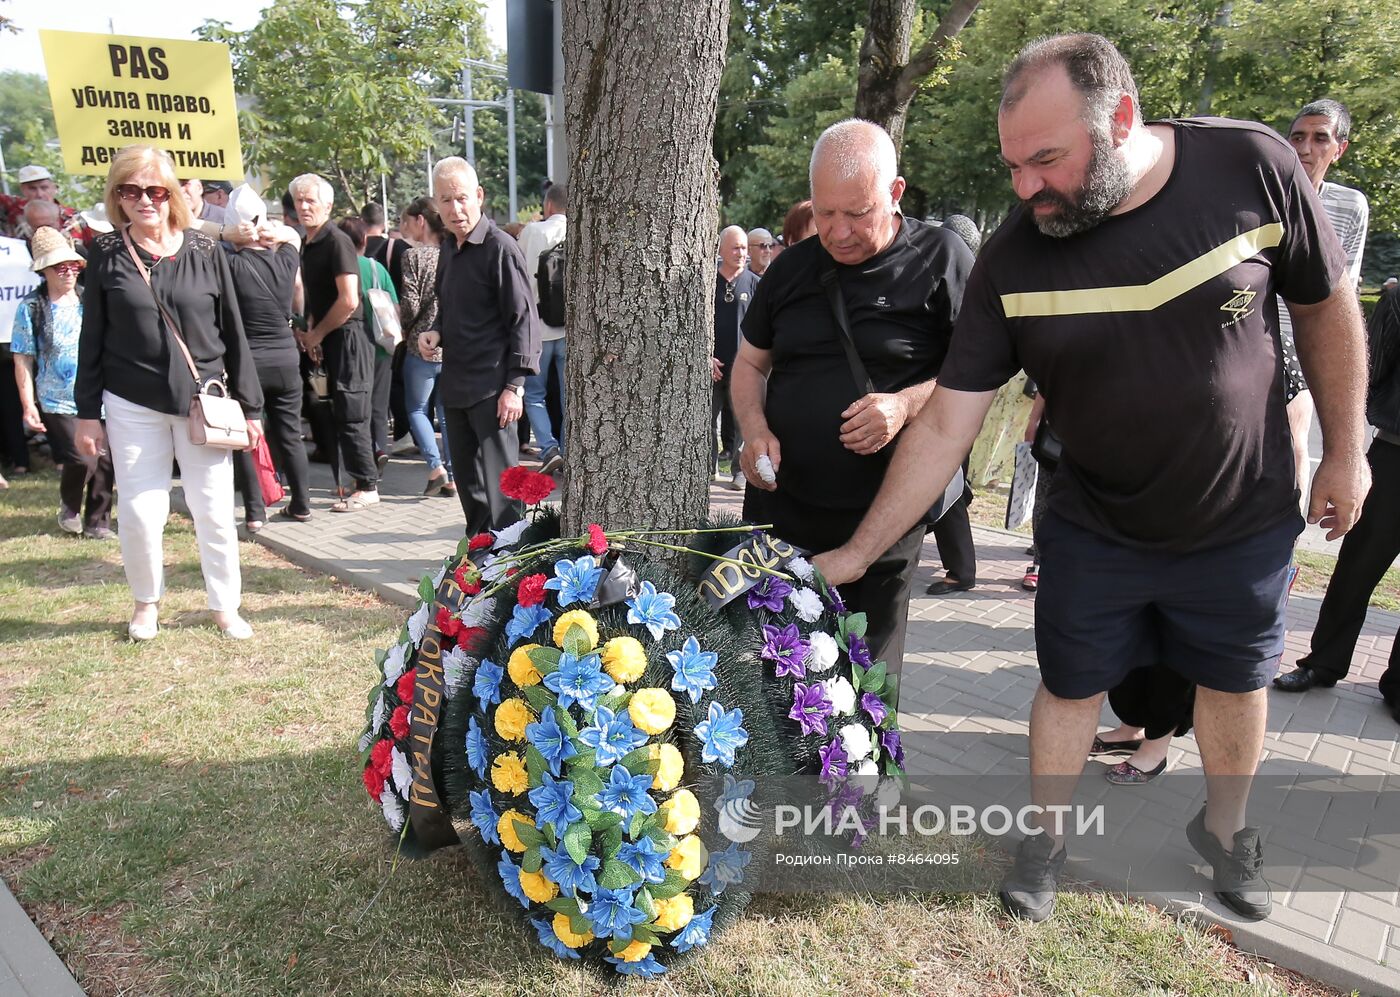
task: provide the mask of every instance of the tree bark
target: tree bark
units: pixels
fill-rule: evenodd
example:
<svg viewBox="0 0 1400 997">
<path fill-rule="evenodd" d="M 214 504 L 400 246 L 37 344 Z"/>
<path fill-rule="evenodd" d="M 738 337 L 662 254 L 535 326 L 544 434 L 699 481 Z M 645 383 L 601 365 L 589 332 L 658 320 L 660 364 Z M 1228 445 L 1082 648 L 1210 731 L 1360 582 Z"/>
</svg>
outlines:
<svg viewBox="0 0 1400 997">
<path fill-rule="evenodd" d="M 640 9 L 612 0 L 563 0 L 566 126 L 571 160 L 567 244 L 566 464 L 564 477 L 563 530 L 573 533 L 596 521 L 606 528 L 691 526 L 706 514 L 710 461 L 711 347 L 717 224 L 717 168 L 711 147 L 726 40 L 728 0 L 687 0 Z"/>
<path fill-rule="evenodd" d="M 908 109 L 922 81 L 938 68 L 949 42 L 961 31 L 980 4 L 980 0 L 955 0 L 925 44 L 911 57 L 913 26 L 919 0 L 870 0 L 866 32 L 861 47 L 855 116 L 880 124 L 890 134 L 897 150 L 901 148 Z"/>
</svg>

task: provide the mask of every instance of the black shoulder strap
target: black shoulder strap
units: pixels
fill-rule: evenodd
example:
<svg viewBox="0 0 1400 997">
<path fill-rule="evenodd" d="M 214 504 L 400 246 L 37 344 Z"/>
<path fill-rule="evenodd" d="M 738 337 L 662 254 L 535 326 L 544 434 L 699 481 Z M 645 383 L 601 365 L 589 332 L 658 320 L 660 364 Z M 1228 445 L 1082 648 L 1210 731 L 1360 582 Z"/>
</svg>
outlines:
<svg viewBox="0 0 1400 997">
<path fill-rule="evenodd" d="M 263 277 L 259 271 L 259 267 L 256 256 L 248 257 L 248 263 L 247 270 L 261 286 L 264 291 L 268 295 L 269 299 L 275 303 L 280 303 L 278 298 L 268 283 Z M 290 318 L 290 314 L 286 314 L 284 318 Z M 287 311 L 284 306 L 283 311 Z"/>
<path fill-rule="evenodd" d="M 838 328 L 842 345 L 846 353 L 849 365 L 858 388 L 866 394 L 875 393 L 875 388 L 859 356 L 852 335 L 837 272 L 833 266 L 828 265 L 822 274 L 821 279 Z"/>
</svg>

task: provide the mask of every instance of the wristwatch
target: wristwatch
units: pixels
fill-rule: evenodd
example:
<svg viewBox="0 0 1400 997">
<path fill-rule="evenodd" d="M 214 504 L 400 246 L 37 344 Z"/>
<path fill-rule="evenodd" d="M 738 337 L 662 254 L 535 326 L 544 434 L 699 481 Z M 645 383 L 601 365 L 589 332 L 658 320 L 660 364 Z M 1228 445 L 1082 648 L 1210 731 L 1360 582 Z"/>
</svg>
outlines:
<svg viewBox="0 0 1400 997">
<path fill-rule="evenodd" d="M 523 397 L 524 391 L 524 384 L 506 385 L 506 390 L 510 391 L 518 397 Z"/>
</svg>

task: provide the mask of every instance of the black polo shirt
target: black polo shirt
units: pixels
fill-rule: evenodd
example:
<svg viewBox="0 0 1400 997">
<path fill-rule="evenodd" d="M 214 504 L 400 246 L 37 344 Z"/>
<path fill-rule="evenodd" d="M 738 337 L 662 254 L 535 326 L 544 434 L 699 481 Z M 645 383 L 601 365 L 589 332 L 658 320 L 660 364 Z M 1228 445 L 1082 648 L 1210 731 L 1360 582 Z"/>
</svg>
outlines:
<svg viewBox="0 0 1400 997">
<path fill-rule="evenodd" d="M 338 297 L 336 277 L 343 274 L 354 275 L 358 280 L 360 273 L 357 253 L 353 243 L 336 225 L 328 221 L 310 238 L 303 242 L 301 257 L 306 312 L 309 326 L 313 325 L 331 309 Z M 357 299 L 355 309 L 343 327 L 362 328 L 362 312 Z"/>
<path fill-rule="evenodd" d="M 737 354 L 741 325 L 759 282 L 759 277 L 746 268 L 738 273 L 732 283 L 717 271 L 714 311 L 714 335 L 713 356 L 724 364 L 723 377 L 727 380 L 734 360 Z M 726 290 L 732 287 L 732 291 L 727 295 Z"/>
<path fill-rule="evenodd" d="M 519 244 L 483 215 L 460 246 L 455 236 L 448 236 L 441 247 L 437 277 L 439 308 L 437 325 L 442 337 L 443 375 L 438 384 L 445 406 L 463 409 L 500 394 L 507 384 L 523 384 L 526 377 L 538 371 L 541 338 L 532 285 Z"/>
</svg>

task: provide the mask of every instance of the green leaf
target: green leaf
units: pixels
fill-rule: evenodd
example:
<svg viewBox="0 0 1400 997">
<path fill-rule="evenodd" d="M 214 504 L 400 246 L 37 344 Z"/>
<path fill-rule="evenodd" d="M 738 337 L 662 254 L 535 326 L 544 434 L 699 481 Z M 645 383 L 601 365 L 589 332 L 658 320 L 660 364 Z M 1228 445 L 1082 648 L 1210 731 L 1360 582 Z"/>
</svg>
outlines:
<svg viewBox="0 0 1400 997">
<path fill-rule="evenodd" d="M 529 650 L 527 657 L 542 677 L 557 670 L 561 654 L 560 649 L 543 646 Z"/>
<path fill-rule="evenodd" d="M 592 749 L 580 749 L 576 755 L 568 759 L 566 763 L 572 770 L 580 770 L 593 771 L 596 766 L 596 751 Z M 571 773 L 571 777 L 576 777 L 576 773 Z"/>
<path fill-rule="evenodd" d="M 859 691 L 864 681 L 865 671 L 860 665 L 853 661 L 851 662 L 852 674 L 852 683 L 855 689 Z"/>
<path fill-rule="evenodd" d="M 588 824 L 583 821 L 577 821 L 568 827 L 564 835 L 564 845 L 575 864 L 582 865 L 587 857 L 592 843 L 592 832 Z"/>
<path fill-rule="evenodd" d="M 527 849 L 522 858 L 521 863 L 521 867 L 523 871 L 533 873 L 538 873 L 542 865 L 541 845 L 534 845 Z"/>
<path fill-rule="evenodd" d="M 633 775 L 642 774 L 641 766 L 649 760 L 650 746 L 644 746 L 631 751 L 622 758 L 621 763 Z"/>
<path fill-rule="evenodd" d="M 603 790 L 604 782 L 593 769 L 578 768 L 571 771 L 572 780 L 574 784 L 574 799 L 578 800 L 581 796 L 584 800 L 590 800 Z"/>
<path fill-rule="evenodd" d="M 588 634 L 579 624 L 571 624 L 564 635 L 563 648 L 564 652 L 580 658 L 586 655 L 590 649 L 590 643 Z"/>
<path fill-rule="evenodd" d="M 555 912 L 562 913 L 569 917 L 578 916 L 580 913 L 579 904 L 576 898 L 560 896 L 546 902 L 545 906 Z"/>
<path fill-rule="evenodd" d="M 884 661 L 877 661 L 865 674 L 861 683 L 861 689 L 878 694 L 884 686 L 888 667 Z"/>
<path fill-rule="evenodd" d="M 633 817 L 627 829 L 628 837 L 635 841 L 644 834 L 647 826 L 647 816 L 637 812 Z"/>
<path fill-rule="evenodd" d="M 578 738 L 579 734 L 579 728 L 571 715 L 569 710 L 565 708 L 556 708 L 554 714 L 557 722 L 568 738 L 572 740 Z M 589 768 L 594 767 L 590 763 Z"/>
<path fill-rule="evenodd" d="M 864 638 L 867 632 L 868 624 L 867 615 L 864 613 L 855 613 L 849 615 L 846 621 L 845 629 L 846 635 L 853 633 Z"/>
<path fill-rule="evenodd" d="M 661 826 L 654 826 L 646 829 L 644 835 L 654 841 L 660 850 L 668 853 L 675 848 L 678 843 L 678 839 L 667 831 Z"/>
<path fill-rule="evenodd" d="M 430 604 L 434 602 L 435 594 L 430 575 L 424 575 L 420 580 L 417 591 L 420 598 L 425 602 Z"/>
<path fill-rule="evenodd" d="M 603 856 L 607 857 L 615 855 L 621 846 L 623 839 L 623 830 L 620 822 L 602 833 L 601 842 L 601 851 Z"/>
<path fill-rule="evenodd" d="M 654 921 L 657 916 L 657 911 L 649 889 L 644 887 L 637 892 L 634 902 L 635 906 L 644 913 L 645 913 L 648 921 Z"/>
<path fill-rule="evenodd" d="M 659 940 L 655 930 L 647 924 L 642 924 L 634 925 L 632 929 L 632 941 L 640 941 L 649 944 L 656 944 Z"/>
<path fill-rule="evenodd" d="M 541 830 L 548 844 L 551 849 L 557 849 L 558 844 L 556 835 L 552 825 L 547 825 Z"/>
<path fill-rule="evenodd" d="M 664 900 L 672 898 L 685 891 L 689 882 L 676 870 L 668 869 L 665 880 L 661 883 L 652 885 L 648 887 L 650 894 L 654 900 Z"/>
<path fill-rule="evenodd" d="M 640 880 L 640 876 L 628 865 L 615 859 L 605 859 L 602 872 L 597 881 L 601 887 L 614 890 L 622 889 Z"/>
<path fill-rule="evenodd" d="M 544 757 L 534 745 L 529 745 L 526 750 L 525 760 L 531 787 L 536 788 L 542 780 L 543 775 L 548 769 L 548 764 Z"/>
<path fill-rule="evenodd" d="M 520 841 L 528 847 L 541 844 L 544 840 L 544 836 L 535 826 L 532 822 L 517 819 L 512 821 Z"/>
<path fill-rule="evenodd" d="M 595 833 L 605 832 L 619 826 L 622 821 L 621 815 L 611 811 L 604 811 L 599 809 L 585 811 L 584 819 Z"/>
<path fill-rule="evenodd" d="M 610 951 L 614 956 L 618 955 L 630 945 L 632 941 L 631 936 L 627 937 L 615 937 L 609 940 L 609 946 Z"/>
<path fill-rule="evenodd" d="M 616 695 L 610 695 L 603 697 L 598 700 L 598 705 L 613 711 L 615 713 L 620 713 L 625 707 L 630 700 L 631 696 L 630 692 L 625 691 Z"/>
<path fill-rule="evenodd" d="M 464 536 L 458 543 L 455 552 L 455 558 L 460 559 L 466 557 L 469 552 L 470 536 Z"/>
<path fill-rule="evenodd" d="M 575 934 L 582 935 L 590 933 L 592 929 L 592 924 L 581 914 L 569 915 L 570 928 Z"/>
<path fill-rule="evenodd" d="M 521 689 L 522 693 L 537 716 L 543 713 L 544 709 L 554 705 L 556 701 L 554 695 L 540 683 Z"/>
</svg>

